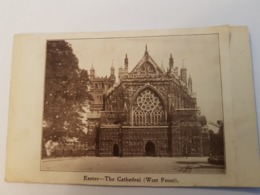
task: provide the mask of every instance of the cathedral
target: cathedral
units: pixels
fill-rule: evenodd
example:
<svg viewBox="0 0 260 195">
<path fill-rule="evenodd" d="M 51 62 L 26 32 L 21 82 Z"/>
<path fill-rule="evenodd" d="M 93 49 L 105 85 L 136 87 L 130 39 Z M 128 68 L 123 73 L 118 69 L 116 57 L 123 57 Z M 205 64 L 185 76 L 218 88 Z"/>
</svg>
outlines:
<svg viewBox="0 0 260 195">
<path fill-rule="evenodd" d="M 166 71 L 155 62 L 150 55 L 146 46 L 144 54 L 142 58 L 131 71 L 128 70 L 128 58 L 126 54 L 124 61 L 124 66 L 118 69 L 118 81 L 116 84 L 115 70 L 112 64 L 110 77 L 97 77 L 92 66 L 90 70 L 90 79 L 91 83 L 90 92 L 93 97 L 90 107 L 90 111 L 87 115 L 88 128 L 95 133 L 95 156 L 117 156 L 121 157 L 126 156 L 149 156 L 166 157 L 189 156 L 206 156 L 209 152 L 209 140 L 206 117 L 200 114 L 200 110 L 197 105 L 196 95 L 193 91 L 192 84 L 192 77 L 187 75 L 187 70 L 183 64 L 180 69 L 174 65 L 174 59 L 171 54 L 169 58 L 169 65 Z"/>
</svg>

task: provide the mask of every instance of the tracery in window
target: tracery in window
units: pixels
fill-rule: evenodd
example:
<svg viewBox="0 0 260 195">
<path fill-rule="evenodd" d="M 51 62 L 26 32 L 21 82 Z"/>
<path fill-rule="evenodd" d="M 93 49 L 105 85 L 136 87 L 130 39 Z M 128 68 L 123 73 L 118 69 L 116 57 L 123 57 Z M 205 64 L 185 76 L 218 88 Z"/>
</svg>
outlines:
<svg viewBox="0 0 260 195">
<path fill-rule="evenodd" d="M 134 104 L 133 107 L 133 121 L 135 125 L 157 125 L 161 123 L 163 119 L 164 114 L 163 107 L 162 103 L 159 97 L 157 97 L 155 93 L 149 89 L 145 89 L 147 90 L 142 91 L 136 99 Z"/>
</svg>

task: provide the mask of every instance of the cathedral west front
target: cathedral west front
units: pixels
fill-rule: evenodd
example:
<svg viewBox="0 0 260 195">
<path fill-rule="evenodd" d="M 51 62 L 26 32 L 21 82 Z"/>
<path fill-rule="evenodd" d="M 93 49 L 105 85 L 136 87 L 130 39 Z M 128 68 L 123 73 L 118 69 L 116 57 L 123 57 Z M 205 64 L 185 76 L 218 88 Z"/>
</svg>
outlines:
<svg viewBox="0 0 260 195">
<path fill-rule="evenodd" d="M 93 97 L 90 107 L 90 112 L 87 113 L 89 129 L 95 132 L 95 152 L 96 156 L 117 156 L 121 157 L 142 156 L 167 157 L 188 156 L 204 156 L 209 154 L 209 138 L 206 126 L 206 117 L 200 114 L 200 110 L 197 104 L 196 94 L 194 93 L 192 85 L 193 81 L 191 76 L 187 74 L 187 70 L 184 65 L 180 68 L 174 65 L 174 59 L 171 53 L 169 57 L 169 65 L 166 71 L 156 63 L 150 55 L 146 46 L 143 56 L 131 71 L 128 68 L 128 58 L 126 54 L 123 67 L 119 68 L 118 73 L 118 81 L 116 84 L 115 69 L 112 65 L 110 76 L 102 77 L 95 76 L 95 69 L 92 67 L 89 75 L 91 83 L 90 93 Z"/>
</svg>

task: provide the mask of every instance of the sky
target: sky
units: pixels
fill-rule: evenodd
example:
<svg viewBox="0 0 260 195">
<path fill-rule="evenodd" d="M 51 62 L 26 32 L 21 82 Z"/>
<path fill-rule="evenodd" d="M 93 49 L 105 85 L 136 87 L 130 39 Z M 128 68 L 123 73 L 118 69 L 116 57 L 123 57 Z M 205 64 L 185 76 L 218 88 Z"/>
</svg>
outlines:
<svg viewBox="0 0 260 195">
<path fill-rule="evenodd" d="M 164 36 L 138 37 L 102 38 L 80 39 L 75 39 L 67 40 L 71 45 L 75 54 L 79 60 L 79 67 L 88 70 L 93 66 L 95 69 L 96 76 L 109 76 L 112 63 L 118 75 L 118 68 L 124 66 L 124 58 L 127 53 L 129 64 L 129 72 L 134 68 L 144 55 L 146 44 L 148 49 L 149 54 L 160 67 L 163 64 L 165 71 L 169 65 L 169 58 L 172 53 L 174 60 L 174 66 L 181 68 L 183 64 L 187 69 L 187 74 L 191 75 L 193 83 L 193 90 L 197 95 L 197 104 L 201 110 L 201 114 L 206 116 L 208 121 L 212 121 L 215 122 L 220 119 L 223 119 L 222 106 L 221 79 L 220 57 L 218 39 L 218 34 L 204 34 L 202 35 Z M 214 128 L 210 125 L 208 126 L 212 129 Z"/>
</svg>

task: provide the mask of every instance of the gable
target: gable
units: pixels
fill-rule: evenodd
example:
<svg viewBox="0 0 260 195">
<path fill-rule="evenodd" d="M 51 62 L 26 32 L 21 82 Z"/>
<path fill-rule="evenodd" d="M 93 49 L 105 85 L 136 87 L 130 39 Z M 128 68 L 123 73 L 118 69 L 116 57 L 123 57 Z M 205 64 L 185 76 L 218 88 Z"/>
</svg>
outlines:
<svg viewBox="0 0 260 195">
<path fill-rule="evenodd" d="M 151 63 L 147 62 L 143 63 L 139 68 L 140 75 L 141 74 L 147 74 L 145 75 L 150 74 L 156 74 L 156 69 Z"/>
<path fill-rule="evenodd" d="M 163 72 L 161 69 L 149 55 L 148 52 L 147 52 L 139 62 L 129 74 L 131 75 L 129 76 L 138 77 L 154 76 L 157 75 L 162 74 Z"/>
</svg>

